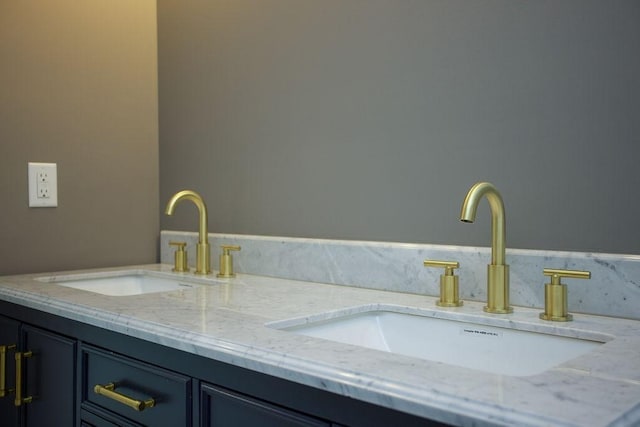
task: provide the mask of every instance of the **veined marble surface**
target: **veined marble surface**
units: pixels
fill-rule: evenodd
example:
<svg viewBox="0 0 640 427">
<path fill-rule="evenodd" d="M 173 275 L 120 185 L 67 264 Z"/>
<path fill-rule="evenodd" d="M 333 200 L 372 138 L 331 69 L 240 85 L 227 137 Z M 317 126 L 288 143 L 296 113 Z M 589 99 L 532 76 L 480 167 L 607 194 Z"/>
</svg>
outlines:
<svg viewBox="0 0 640 427">
<path fill-rule="evenodd" d="M 239 245 L 243 250 L 233 253 L 236 272 L 275 277 L 435 296 L 439 296 L 439 278 L 442 269 L 423 268 L 423 259 L 459 260 L 460 296 L 463 300 L 486 301 L 486 277 L 490 254 L 490 248 L 438 245 L 348 241 L 223 234 L 209 234 L 213 268 L 218 268 L 219 245 Z M 568 286 L 568 305 L 571 312 L 640 319 L 640 255 L 628 255 L 507 249 L 507 262 L 510 266 L 510 300 L 512 305 L 544 308 L 544 284 L 550 280 L 542 274 L 543 268 L 553 268 L 592 271 L 591 280 L 562 279 Z M 197 242 L 197 232 L 161 231 L 161 263 L 173 263 L 173 249 L 168 245 L 169 241 L 186 241 L 190 266 L 195 265 L 195 246 Z"/>
<path fill-rule="evenodd" d="M 57 285 L 54 280 L 36 280 L 53 273 L 0 277 L 0 299 L 242 367 L 386 407 L 460 426 L 635 426 L 640 422 L 640 321 L 577 314 L 573 322 L 560 323 L 543 321 L 538 318 L 540 310 L 522 307 L 507 315 L 488 315 L 482 311 L 482 303 L 468 302 L 462 307 L 442 309 L 434 306 L 436 298 L 419 295 L 240 274 L 234 279 L 199 278 L 189 287 L 180 290 L 136 296 L 107 296 Z M 533 376 L 513 376 L 499 375 L 300 335 L 267 327 L 268 323 L 284 319 L 329 317 L 338 310 L 361 310 L 362 306 L 373 307 L 397 306 L 418 310 L 426 316 L 472 321 L 479 324 L 526 329 L 532 331 L 579 337 L 607 336 L 609 340 L 589 353 Z M 67 280 L 72 273 L 79 278 L 118 274 L 122 271 L 145 271 L 191 283 L 191 273 L 171 273 L 169 265 L 150 265 L 92 271 L 64 272 Z"/>
</svg>

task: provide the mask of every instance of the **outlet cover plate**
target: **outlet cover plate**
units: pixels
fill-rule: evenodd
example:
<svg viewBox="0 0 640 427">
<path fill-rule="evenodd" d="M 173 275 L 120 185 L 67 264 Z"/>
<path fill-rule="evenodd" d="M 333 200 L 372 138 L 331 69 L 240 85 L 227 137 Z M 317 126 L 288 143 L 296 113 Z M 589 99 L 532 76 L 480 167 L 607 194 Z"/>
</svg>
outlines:
<svg viewBox="0 0 640 427">
<path fill-rule="evenodd" d="M 57 207 L 58 203 L 57 196 L 57 163 L 44 163 L 28 162 L 28 169 L 29 199 L 29 207 Z"/>
</svg>

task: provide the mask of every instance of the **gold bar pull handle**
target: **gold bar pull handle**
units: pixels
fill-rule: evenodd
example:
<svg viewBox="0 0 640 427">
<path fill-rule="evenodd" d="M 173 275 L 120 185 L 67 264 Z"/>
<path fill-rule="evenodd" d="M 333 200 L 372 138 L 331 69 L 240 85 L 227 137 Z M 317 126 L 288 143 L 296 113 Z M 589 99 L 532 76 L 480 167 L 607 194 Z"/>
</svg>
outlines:
<svg viewBox="0 0 640 427">
<path fill-rule="evenodd" d="M 14 405 L 18 407 L 24 404 L 31 403 L 34 396 L 22 397 L 22 391 L 23 387 L 22 380 L 22 359 L 32 358 L 33 354 L 32 350 L 27 352 L 16 352 L 15 356 L 16 384 L 15 383 L 16 391 Z"/>
<path fill-rule="evenodd" d="M 98 384 L 94 386 L 94 391 L 95 393 L 116 401 L 125 405 L 137 411 L 142 411 L 148 408 L 151 408 L 155 406 L 155 401 L 152 397 L 143 401 L 134 399 L 128 396 L 122 394 L 115 391 L 116 387 L 115 383 L 107 383 L 109 384 L 102 385 Z"/>
<path fill-rule="evenodd" d="M 432 267 L 445 268 L 444 273 L 440 277 L 440 299 L 435 304 L 442 307 L 458 307 L 463 305 L 463 303 L 459 298 L 459 277 L 454 274 L 454 269 L 459 268 L 459 262 L 455 261 L 424 260 L 423 265 L 426 267 Z"/>
<path fill-rule="evenodd" d="M 12 344 L 10 345 L 4 345 L 0 346 L 0 398 L 5 397 L 9 393 L 13 392 L 15 390 L 6 388 L 6 354 L 8 350 L 16 350 L 16 344 Z"/>
<path fill-rule="evenodd" d="M 572 270 L 552 269 L 544 268 L 543 275 L 551 277 L 550 283 L 545 283 L 545 311 L 539 315 L 542 320 L 557 321 L 563 322 L 572 320 L 572 315 L 568 313 L 568 293 L 566 284 L 561 283 L 561 278 L 567 278 L 590 279 L 592 274 L 588 271 Z"/>
</svg>

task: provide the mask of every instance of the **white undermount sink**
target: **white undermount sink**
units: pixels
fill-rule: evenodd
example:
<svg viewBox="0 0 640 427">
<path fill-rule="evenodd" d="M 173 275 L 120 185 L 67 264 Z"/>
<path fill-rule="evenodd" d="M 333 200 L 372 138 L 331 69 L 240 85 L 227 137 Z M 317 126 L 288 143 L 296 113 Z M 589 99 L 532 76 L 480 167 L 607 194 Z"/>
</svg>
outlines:
<svg viewBox="0 0 640 427">
<path fill-rule="evenodd" d="M 36 280 L 62 286 L 96 293 L 111 296 L 128 296 L 152 293 L 172 291 L 194 287 L 196 285 L 177 278 L 165 277 L 161 275 L 155 275 L 150 272 L 142 270 L 131 270 L 127 271 L 120 271 L 112 273 L 81 274 L 61 275 L 42 277 L 37 278 Z"/>
<path fill-rule="evenodd" d="M 541 332 L 503 327 L 490 326 L 478 323 L 433 316 L 446 316 L 448 312 L 414 309 L 398 306 L 375 306 L 373 307 L 356 307 L 336 312 L 322 314 L 308 318 L 291 319 L 268 323 L 268 327 L 313 337 L 454 365 L 508 376 L 526 376 L 538 374 L 567 361 L 589 352 L 610 339 L 607 335 L 570 331 L 564 331 L 575 336 L 562 336 Z M 545 330 L 545 326 L 540 325 L 539 330 Z"/>
</svg>

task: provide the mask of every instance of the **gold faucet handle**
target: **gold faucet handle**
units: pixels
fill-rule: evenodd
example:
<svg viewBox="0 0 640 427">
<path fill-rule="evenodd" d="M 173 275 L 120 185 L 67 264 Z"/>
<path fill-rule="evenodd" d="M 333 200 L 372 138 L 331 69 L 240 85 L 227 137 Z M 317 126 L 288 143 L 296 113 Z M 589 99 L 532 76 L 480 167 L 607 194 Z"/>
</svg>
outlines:
<svg viewBox="0 0 640 427">
<path fill-rule="evenodd" d="M 230 251 L 240 251 L 241 249 L 241 247 L 236 245 L 222 245 L 221 248 L 223 252 L 224 255 L 230 255 Z"/>
<path fill-rule="evenodd" d="M 445 268 L 445 275 L 453 275 L 453 270 L 459 268 L 459 262 L 455 261 L 450 261 L 430 260 L 425 260 L 423 263 L 425 267 L 436 267 Z"/>
<path fill-rule="evenodd" d="M 571 270 L 555 269 L 543 268 L 543 275 L 551 277 L 551 284 L 556 285 L 561 285 L 560 278 L 567 278 L 590 279 L 592 274 L 588 271 L 576 270 Z"/>
<path fill-rule="evenodd" d="M 459 262 L 455 261 L 424 260 L 423 265 L 427 267 L 445 268 L 444 273 L 440 277 L 440 299 L 436 303 L 436 305 L 444 307 L 458 307 L 463 305 L 463 303 L 459 298 L 459 277 L 454 274 L 454 269 L 459 268 Z"/>
<path fill-rule="evenodd" d="M 171 271 L 178 272 L 185 272 L 189 271 L 187 259 L 187 253 L 185 249 L 186 245 L 186 242 L 169 241 L 169 245 L 177 247 L 174 256 L 174 267 Z"/>
<path fill-rule="evenodd" d="M 574 270 L 552 269 L 544 268 L 543 275 L 551 277 L 551 282 L 545 284 L 545 311 L 539 315 L 542 320 L 559 321 L 571 321 L 573 317 L 568 311 L 568 293 L 566 284 L 560 282 L 562 278 L 567 278 L 590 279 L 592 274 L 588 271 Z"/>
<path fill-rule="evenodd" d="M 222 278 L 231 278 L 236 277 L 233 268 L 233 259 L 230 251 L 240 251 L 242 247 L 234 245 L 221 245 L 222 253 L 219 260 L 220 262 L 220 271 L 217 277 Z"/>
<path fill-rule="evenodd" d="M 184 242 L 170 241 L 169 244 L 171 246 L 175 246 L 179 249 L 177 250 L 184 250 L 187 244 Z"/>
</svg>

